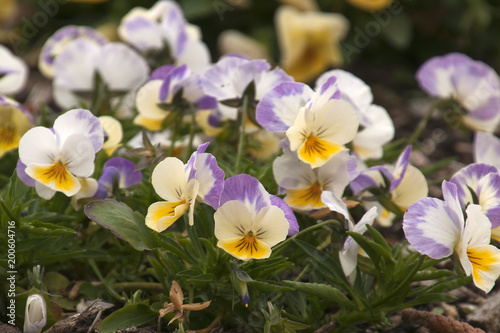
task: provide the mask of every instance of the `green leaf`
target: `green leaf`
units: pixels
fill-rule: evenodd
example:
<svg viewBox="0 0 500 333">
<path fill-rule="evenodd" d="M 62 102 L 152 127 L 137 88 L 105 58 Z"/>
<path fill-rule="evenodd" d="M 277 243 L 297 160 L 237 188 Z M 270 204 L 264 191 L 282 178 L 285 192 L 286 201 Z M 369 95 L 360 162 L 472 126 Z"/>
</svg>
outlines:
<svg viewBox="0 0 500 333">
<path fill-rule="evenodd" d="M 115 332 L 119 329 L 124 329 L 132 327 L 136 327 L 145 324 L 154 320 L 159 316 L 159 313 L 151 310 L 149 307 L 143 304 L 133 304 L 125 307 L 113 313 L 107 317 L 99 324 L 98 328 L 101 333 L 111 333 Z"/>
<path fill-rule="evenodd" d="M 454 297 L 441 293 L 426 293 L 420 296 L 419 296 L 408 302 L 404 303 L 401 307 L 402 308 L 415 307 L 413 306 L 424 304 L 439 302 L 448 302 L 453 301 L 456 299 Z"/>
<path fill-rule="evenodd" d="M 256 289 L 262 292 L 283 292 L 292 291 L 295 289 L 284 285 L 269 281 L 262 281 L 254 280 L 252 281 L 246 282 L 250 285 L 253 285 Z"/>
<path fill-rule="evenodd" d="M 448 270 L 434 270 L 432 271 L 421 271 L 416 273 L 413 279 L 413 281 L 419 281 L 432 280 L 439 279 L 443 277 L 446 277 L 452 274 L 452 272 Z"/>
<path fill-rule="evenodd" d="M 348 231 L 347 234 L 349 234 L 369 256 L 377 267 L 380 269 L 381 262 L 382 256 L 387 262 L 391 262 L 395 264 L 395 260 L 392 256 L 392 253 L 382 246 L 374 242 L 369 240 L 362 235 L 356 232 Z"/>
<path fill-rule="evenodd" d="M 22 223 L 20 227 L 20 231 L 26 231 L 30 233 L 30 237 L 41 236 L 52 236 L 69 235 L 76 234 L 76 230 L 62 226 L 57 224 L 47 223 L 41 222 L 37 220 L 32 220 L 34 221 Z"/>
<path fill-rule="evenodd" d="M 116 236 L 126 241 L 135 249 L 139 251 L 148 250 L 157 247 L 158 240 L 158 236 L 153 234 L 156 232 L 149 228 L 145 224 L 144 218 L 140 213 L 132 211 L 132 209 L 125 204 L 112 199 L 106 199 L 93 201 L 86 205 L 84 211 L 88 218 L 94 221 L 110 231 Z"/>
<path fill-rule="evenodd" d="M 336 303 L 340 305 L 345 307 L 356 308 L 353 302 L 346 297 L 340 290 L 330 285 L 313 283 L 309 283 L 292 281 L 285 280 L 284 283 L 294 288 L 299 291 L 303 292 L 307 294 L 323 298 L 333 303 Z"/>
</svg>

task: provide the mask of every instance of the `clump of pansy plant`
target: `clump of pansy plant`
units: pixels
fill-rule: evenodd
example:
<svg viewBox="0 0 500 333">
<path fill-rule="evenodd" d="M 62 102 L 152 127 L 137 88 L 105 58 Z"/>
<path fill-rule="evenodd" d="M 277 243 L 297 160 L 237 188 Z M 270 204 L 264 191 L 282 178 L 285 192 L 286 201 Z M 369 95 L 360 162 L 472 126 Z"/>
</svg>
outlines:
<svg viewBox="0 0 500 333">
<path fill-rule="evenodd" d="M 275 13 L 283 68 L 272 66 L 268 61 L 231 53 L 211 64 L 210 53 L 201 38 L 201 29 L 188 23 L 177 2 L 162 0 L 149 9 L 136 7 L 125 15 L 118 26 L 119 41 L 111 41 L 92 27 L 66 25 L 49 38 L 41 49 L 39 71 L 52 81 L 54 101 L 62 110 L 47 110 L 35 115 L 12 98 L 0 95 L 0 159 L 15 174 L 8 180 L 0 177 L 0 220 L 15 221 L 19 244 L 16 254 L 18 272 L 32 271 L 35 262 L 51 269 L 45 280 L 28 275 L 19 284 L 48 305 L 59 301 L 44 284 L 54 286 L 53 280 L 88 280 L 70 291 L 88 302 L 103 294 L 120 309 L 103 320 L 96 329 L 112 332 L 123 328 L 124 321 L 139 325 L 151 323 L 167 331 L 171 325 L 207 332 L 218 325 L 228 330 L 251 326 L 289 332 L 307 328 L 316 329 L 334 320 L 342 332 L 368 325 L 390 325 L 388 316 L 401 309 L 425 303 L 448 300 L 447 291 L 472 282 L 483 292 L 491 291 L 500 273 L 500 250 L 492 242 L 500 241 L 500 140 L 493 134 L 499 120 L 499 78 L 490 66 L 456 53 L 430 59 L 417 71 L 417 81 L 428 94 L 442 100 L 434 107 L 458 112 L 460 123 L 474 130 L 474 161 L 442 182 L 443 200 L 429 197 L 428 171 L 417 168 L 414 142 L 422 132 L 422 123 L 409 140 L 392 141 L 396 130 L 387 109 L 375 104 L 370 86 L 344 69 L 323 70 L 329 65 L 343 63 L 338 44 L 347 33 L 348 21 L 341 15 L 314 11 L 300 12 L 286 5 Z M 23 90 L 28 67 L 8 50 L 0 46 L 0 94 L 15 94 Z M 405 240 L 391 245 L 378 230 L 404 231 Z M 58 315 L 49 305 L 43 315 L 48 329 Z M 437 264 L 451 257 L 454 261 L 453 271 Z M 65 270 L 57 265 L 65 259 Z"/>
</svg>

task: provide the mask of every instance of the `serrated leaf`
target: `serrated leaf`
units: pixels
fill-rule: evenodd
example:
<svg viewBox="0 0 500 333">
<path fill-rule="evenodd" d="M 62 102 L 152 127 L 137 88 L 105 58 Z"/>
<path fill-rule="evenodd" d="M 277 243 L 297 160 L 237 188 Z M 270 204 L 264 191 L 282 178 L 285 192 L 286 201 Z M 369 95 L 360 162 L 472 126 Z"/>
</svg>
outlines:
<svg viewBox="0 0 500 333">
<path fill-rule="evenodd" d="M 38 236 L 52 236 L 69 235 L 76 234 L 76 231 L 72 229 L 60 225 L 49 223 L 41 222 L 36 220 L 29 222 L 21 223 L 20 230 L 30 233 L 31 237 Z"/>
<path fill-rule="evenodd" d="M 314 283 L 310 283 L 291 281 L 286 280 L 282 282 L 292 287 L 297 290 L 305 293 L 311 295 L 323 298 L 333 303 L 335 303 L 345 307 L 355 308 L 354 303 L 350 300 L 338 289 L 330 285 Z"/>
<path fill-rule="evenodd" d="M 111 333 L 115 332 L 120 329 L 125 329 L 127 328 L 140 326 L 157 319 L 160 313 L 153 311 L 147 306 L 143 304 L 133 304 L 125 307 L 113 313 L 107 317 L 99 324 L 98 328 L 101 333 Z"/>
<path fill-rule="evenodd" d="M 113 234 L 121 239 L 126 241 L 135 249 L 139 251 L 154 249 L 157 245 L 157 240 L 158 236 L 152 233 L 156 233 L 145 225 L 144 217 L 139 213 L 134 211 L 125 204 L 112 199 L 106 199 L 93 201 L 86 205 L 84 211 L 88 218 L 94 221 L 105 228 L 110 230 Z"/>
</svg>

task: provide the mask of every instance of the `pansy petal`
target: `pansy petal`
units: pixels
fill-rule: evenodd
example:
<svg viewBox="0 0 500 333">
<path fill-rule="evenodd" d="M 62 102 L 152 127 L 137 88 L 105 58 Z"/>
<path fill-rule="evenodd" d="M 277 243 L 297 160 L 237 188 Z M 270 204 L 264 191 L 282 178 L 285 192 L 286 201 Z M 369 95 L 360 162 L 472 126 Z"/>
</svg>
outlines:
<svg viewBox="0 0 500 333">
<path fill-rule="evenodd" d="M 187 65 L 190 70 L 195 73 L 201 74 L 209 68 L 211 60 L 210 52 L 207 46 L 203 41 L 199 40 L 187 39 L 183 52 L 177 56 L 176 63 L 178 65 Z"/>
<path fill-rule="evenodd" d="M 140 116 L 144 117 L 148 119 L 163 121 L 169 113 L 169 112 L 159 107 L 159 104 L 163 102 L 160 99 L 160 90 L 163 85 L 163 81 L 159 80 L 153 80 L 149 81 L 139 88 L 136 95 L 135 104 Z"/>
<path fill-rule="evenodd" d="M 340 99 L 341 93 L 338 84 L 338 79 L 334 76 L 330 76 L 315 92 L 308 103 L 308 107 L 312 110 L 317 108 L 321 108 L 325 103 L 332 99 Z"/>
<path fill-rule="evenodd" d="M 163 41 L 161 29 L 157 22 L 152 20 L 147 17 L 146 12 L 141 8 L 133 8 L 127 15 L 123 17 L 120 25 L 118 28 L 118 33 L 121 39 L 137 48 L 139 50 L 143 52 L 154 50 L 159 50 L 163 48 Z"/>
<path fill-rule="evenodd" d="M 475 163 L 467 166 L 458 171 L 449 181 L 457 185 L 458 193 L 458 197 L 462 206 L 465 207 L 469 203 L 473 203 L 473 197 L 470 191 L 470 189 L 476 192 L 476 195 L 478 195 L 478 187 L 479 181 L 490 173 L 497 173 L 498 171 L 495 167 L 490 165 L 479 163 Z"/>
<path fill-rule="evenodd" d="M 71 196 L 75 194 L 79 191 L 81 186 L 77 178 L 68 171 L 67 167 L 59 162 L 51 164 L 45 164 L 31 163 L 26 169 L 26 173 L 38 182 L 53 190 L 63 192 L 67 196 Z"/>
<path fill-rule="evenodd" d="M 28 75 L 28 68 L 22 59 L 16 56 L 9 51 L 5 46 L 1 45 L 0 46 L 0 93 L 5 95 L 10 94 L 14 94 L 20 91 L 24 86 L 26 82 Z"/>
<path fill-rule="evenodd" d="M 479 131 L 475 133 L 473 149 L 474 149 L 474 161 L 477 163 L 481 163 L 488 164 L 494 166 L 498 170 L 500 170 L 500 139 L 491 133 L 481 132 Z"/>
<path fill-rule="evenodd" d="M 80 199 L 91 198 L 95 195 L 98 189 L 98 181 L 92 178 L 78 178 L 79 181 L 81 186 L 80 191 L 73 196 L 72 195 L 71 202 L 72 206 L 75 210 L 79 210 L 80 209 L 82 205 L 79 201 Z"/>
<path fill-rule="evenodd" d="M 19 158 L 16 167 L 16 173 L 21 181 L 27 186 L 30 187 L 35 187 L 36 180 L 31 177 L 25 173 L 26 166 L 22 162 Z"/>
<path fill-rule="evenodd" d="M 490 244 L 491 232 L 491 228 L 492 226 L 490 221 L 487 217 L 482 211 L 481 206 L 474 204 L 469 204 L 466 210 L 467 219 L 465 225 L 463 235 L 464 233 L 464 242 L 468 247 L 472 247 L 486 245 Z"/>
<path fill-rule="evenodd" d="M 36 181 L 35 188 L 38 195 L 39 196 L 44 199 L 47 200 L 48 200 L 52 199 L 55 194 L 58 191 L 56 191 L 49 187 L 45 185 L 40 182 Z"/>
<path fill-rule="evenodd" d="M 271 205 L 263 208 L 258 212 L 253 224 L 252 229 L 254 236 L 271 247 L 281 242 L 286 239 L 290 226 L 286 218 L 283 210 L 276 206 Z"/>
<path fill-rule="evenodd" d="M 167 1 L 169 2 L 164 2 L 164 6 L 162 9 L 163 13 L 161 22 L 160 22 L 164 37 L 168 41 L 171 54 L 176 59 L 184 50 L 187 39 L 186 23 L 181 9 L 178 4 L 172 1 Z"/>
<path fill-rule="evenodd" d="M 109 116 L 102 116 L 98 118 L 104 131 L 104 133 L 107 138 L 103 144 L 102 148 L 108 156 L 111 156 L 118 147 L 119 147 L 123 137 L 123 131 L 121 123 L 116 118 Z"/>
<path fill-rule="evenodd" d="M 281 209 L 284 213 L 287 220 L 289 224 L 288 235 L 289 236 L 296 234 L 299 230 L 299 226 L 296 218 L 292 210 L 288 204 L 282 199 L 276 196 L 272 195 L 271 196 L 271 205 L 275 206 Z"/>
<path fill-rule="evenodd" d="M 273 132 L 284 132 L 294 124 L 296 118 L 300 108 L 305 106 L 307 102 L 313 94 L 312 88 L 302 83 L 282 83 L 264 95 L 260 102 L 258 104 L 256 110 L 256 118 L 259 124 L 266 129 Z"/>
<path fill-rule="evenodd" d="M 323 191 L 321 195 L 321 199 L 328 208 L 332 211 L 338 212 L 344 216 L 346 220 L 350 220 L 350 217 L 346 205 L 341 198 L 336 197 L 331 191 Z"/>
<path fill-rule="evenodd" d="M 94 166 L 95 152 L 91 141 L 81 134 L 75 134 L 70 136 L 65 140 L 63 145 L 60 150 L 60 161 L 66 164 L 67 170 L 72 174 L 79 177 L 87 177 L 91 176 L 94 170 Z"/>
<path fill-rule="evenodd" d="M 83 109 L 74 109 L 68 111 L 60 116 L 56 119 L 53 126 L 59 145 L 63 144 L 68 137 L 75 134 L 81 134 L 88 138 L 92 143 L 94 152 L 98 152 L 102 147 L 104 140 L 104 131 L 100 123 L 98 118 L 93 115 L 89 110 Z"/>
<path fill-rule="evenodd" d="M 406 209 L 418 200 L 427 196 L 428 194 L 428 188 L 427 181 L 425 177 L 420 170 L 415 167 L 409 164 L 406 170 L 405 175 L 402 180 L 398 187 L 391 193 L 391 198 L 394 203 L 404 211 Z"/>
<path fill-rule="evenodd" d="M 97 69 L 102 78 L 110 90 L 124 93 L 137 88 L 147 80 L 150 70 L 146 61 L 135 51 L 126 45 L 121 43 L 116 42 L 106 44 L 101 48 L 100 57 L 97 63 Z"/>
<path fill-rule="evenodd" d="M 180 201 L 162 202 L 156 202 L 149 206 L 147 216 L 146 214 L 145 222 L 148 227 L 158 232 L 162 232 L 169 227 L 187 211 L 190 205 L 184 200 Z"/>
<path fill-rule="evenodd" d="M 53 160 L 53 156 L 58 154 L 58 147 L 54 133 L 49 129 L 41 126 L 30 129 L 20 140 L 19 145 L 19 157 L 23 164 L 27 166 L 32 163 L 52 164 Z"/>
<path fill-rule="evenodd" d="M 217 246 L 221 248 L 238 259 L 245 261 L 252 259 L 264 259 L 269 257 L 271 253 L 271 249 L 266 243 L 261 241 L 255 237 L 250 238 L 246 235 L 238 238 L 218 240 Z"/>
<path fill-rule="evenodd" d="M 258 74 L 255 79 L 256 88 L 256 92 L 255 99 L 259 101 L 263 98 L 263 96 L 277 86 L 282 83 L 289 82 L 294 82 L 294 79 L 283 70 L 280 68 L 276 68 L 270 71 L 265 71 Z"/>
<path fill-rule="evenodd" d="M 252 225 L 252 220 L 248 207 L 241 202 L 236 200 L 228 201 L 221 205 L 214 214 L 215 228 L 214 233 L 218 240 L 232 239 L 244 236 L 247 232 L 251 231 Z"/>
<path fill-rule="evenodd" d="M 378 159 L 383 157 L 383 146 L 394 138 L 395 130 L 392 120 L 386 110 L 382 107 L 375 105 L 371 105 L 366 110 L 365 115 L 371 125 L 363 125 L 365 126 L 362 130 L 358 132 L 353 140 L 353 149 L 363 160 L 370 159 Z"/>
<path fill-rule="evenodd" d="M 395 163 L 394 168 L 392 172 L 392 178 L 390 178 L 391 183 L 390 188 L 390 192 L 394 191 L 399 185 L 402 181 L 405 175 L 406 170 L 409 164 L 409 161 L 412 150 L 412 145 L 408 145 L 399 156 Z"/>
<path fill-rule="evenodd" d="M 238 174 L 227 179 L 224 183 L 224 188 L 221 194 L 220 201 L 221 207 L 226 201 L 237 200 L 245 204 L 249 208 L 250 213 L 254 212 L 255 213 L 264 207 L 271 204 L 269 193 L 265 189 L 263 185 L 255 178 L 246 174 Z"/>
<path fill-rule="evenodd" d="M 492 245 L 483 245 L 481 246 L 471 247 L 467 249 L 467 255 L 472 265 L 472 272 L 474 284 L 486 293 L 490 292 L 494 285 L 500 274 L 500 249 L 499 249 Z"/>
<path fill-rule="evenodd" d="M 186 65 L 184 65 L 177 67 L 173 68 L 168 74 L 164 80 L 159 92 L 159 96 L 160 100 L 164 103 L 172 103 L 174 96 L 178 90 L 182 88 L 184 82 L 190 76 L 191 72 Z"/>
<path fill-rule="evenodd" d="M 500 225 L 500 174 L 492 172 L 481 178 L 476 189 L 475 189 L 482 212 L 488 217 L 491 222 L 493 229 Z"/>
<path fill-rule="evenodd" d="M 179 201 L 186 193 L 186 188 L 188 180 L 184 168 L 184 163 L 176 157 L 167 157 L 156 166 L 152 174 L 152 184 L 157 194 L 162 198 L 168 201 Z"/>
<path fill-rule="evenodd" d="M 197 171 L 196 174 L 196 178 L 200 184 L 200 188 L 197 196 L 205 203 L 216 209 L 219 207 L 219 201 L 224 185 L 224 172 L 217 164 L 216 158 L 212 154 L 202 153 L 196 158 L 195 167 Z"/>
<path fill-rule="evenodd" d="M 417 251 L 434 259 L 439 259 L 447 257 L 452 254 L 456 244 L 459 241 L 463 224 L 463 217 L 461 217 L 461 210 L 455 212 L 446 202 L 433 198 L 422 198 L 408 208 L 403 218 L 403 229 L 407 240 Z"/>
</svg>

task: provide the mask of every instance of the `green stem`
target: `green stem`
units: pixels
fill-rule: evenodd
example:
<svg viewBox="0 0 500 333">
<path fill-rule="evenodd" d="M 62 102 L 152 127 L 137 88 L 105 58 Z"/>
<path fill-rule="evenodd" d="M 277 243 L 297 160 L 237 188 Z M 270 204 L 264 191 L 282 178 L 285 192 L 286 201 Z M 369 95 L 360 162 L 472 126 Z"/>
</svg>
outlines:
<svg viewBox="0 0 500 333">
<path fill-rule="evenodd" d="M 99 270 L 94 260 L 90 259 L 88 261 L 98 278 L 108 291 L 111 295 L 122 302 L 123 302 L 127 301 L 115 291 L 105 280 Z"/>
<path fill-rule="evenodd" d="M 135 291 L 139 289 L 141 290 L 155 292 L 159 293 L 164 291 L 165 290 L 162 284 L 161 283 L 143 282 L 125 282 L 121 283 L 115 283 L 111 286 L 114 290 L 119 291 L 128 290 Z"/>
<path fill-rule="evenodd" d="M 196 117 L 195 110 L 191 106 L 189 110 L 190 111 L 192 116 L 189 137 L 189 142 L 187 147 L 185 151 L 184 160 L 186 162 L 193 151 L 193 144 L 194 138 L 196 131 Z"/>
<path fill-rule="evenodd" d="M 12 221 L 16 221 L 17 220 L 14 216 L 14 215 L 10 209 L 8 208 L 3 199 L 0 199 L 0 205 L 3 210 L 4 210 L 7 215 Z"/>
<path fill-rule="evenodd" d="M 243 98 L 243 102 L 241 116 L 239 139 L 238 145 L 237 156 L 235 166 L 235 174 L 238 174 L 240 171 L 240 167 L 243 154 L 244 150 L 245 132 L 246 122 L 248 110 L 248 97 L 246 94 Z"/>
<path fill-rule="evenodd" d="M 420 136 L 427 125 L 429 121 L 437 107 L 437 103 L 434 103 L 428 111 L 424 118 L 420 121 L 417 127 L 414 132 L 409 139 L 408 144 L 409 145 L 411 145 L 417 141 Z"/>
<path fill-rule="evenodd" d="M 336 220 L 329 220 L 325 221 L 309 227 L 299 232 L 291 237 L 287 239 L 283 242 L 277 245 L 273 248 L 273 254 L 276 254 L 275 255 L 281 251 L 289 244 L 295 239 L 304 234 L 331 224 L 339 224 L 340 222 Z"/>
</svg>

